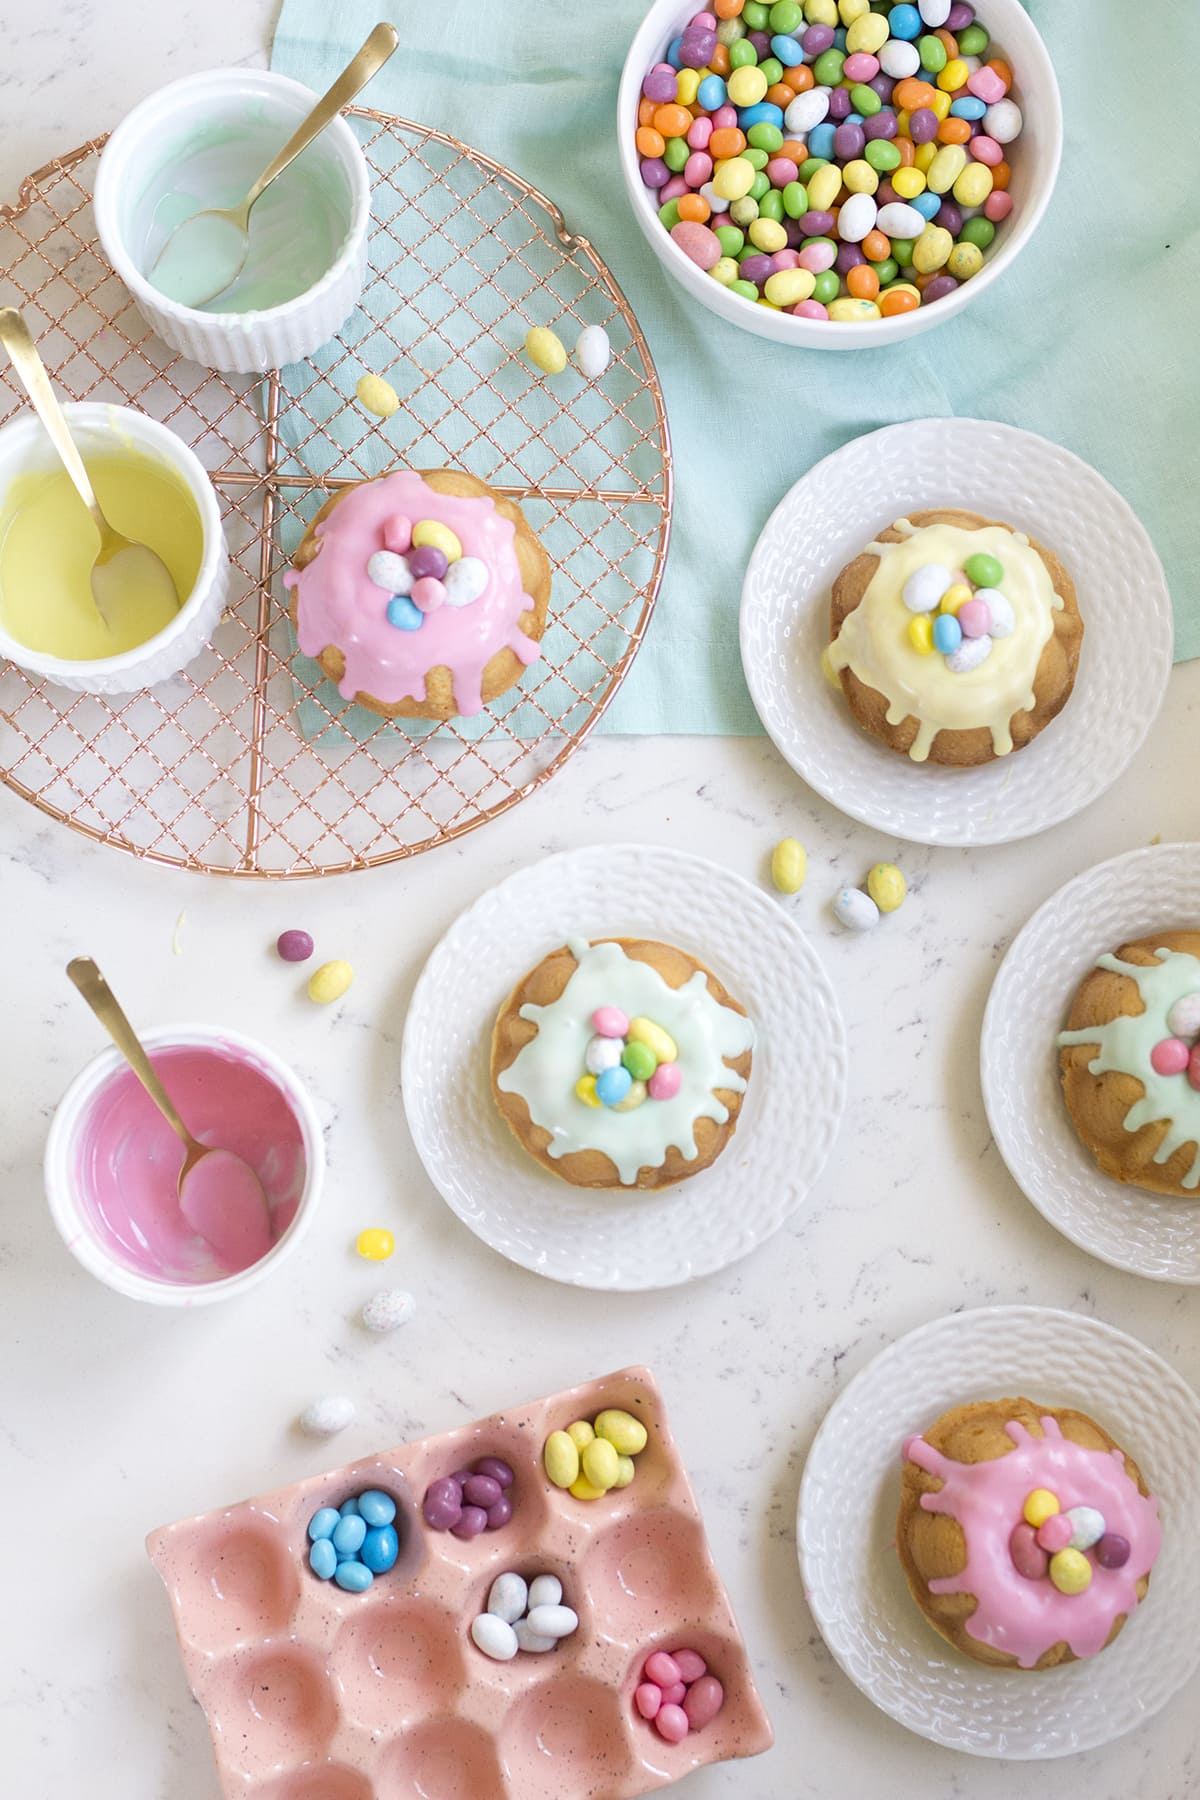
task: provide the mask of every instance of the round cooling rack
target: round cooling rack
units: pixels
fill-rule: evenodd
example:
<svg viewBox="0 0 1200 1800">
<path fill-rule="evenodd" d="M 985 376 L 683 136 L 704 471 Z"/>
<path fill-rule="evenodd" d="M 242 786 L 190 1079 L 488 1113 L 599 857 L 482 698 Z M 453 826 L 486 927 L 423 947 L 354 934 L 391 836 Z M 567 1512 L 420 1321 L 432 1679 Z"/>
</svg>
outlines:
<svg viewBox="0 0 1200 1800">
<path fill-rule="evenodd" d="M 137 407 L 167 424 L 194 447 L 216 485 L 232 560 L 232 602 L 203 656 L 169 683 L 129 697 L 74 696 L 0 661 L 0 781 L 79 833 L 150 861 L 216 874 L 278 879 L 348 872 L 401 859 L 457 837 L 506 811 L 550 778 L 586 737 L 612 700 L 646 631 L 666 562 L 672 495 L 671 444 L 661 390 L 646 341 L 624 296 L 589 242 L 571 233 L 553 203 L 512 172 L 454 138 L 412 122 L 360 108 L 348 112 L 372 170 L 372 236 L 364 297 L 340 335 L 308 361 L 258 377 L 224 377 L 171 354 L 147 328 L 97 243 L 90 196 L 101 137 L 29 176 L 14 207 L 0 207 L 0 264 L 7 296 L 23 307 L 60 393 Z M 542 659 L 477 719 L 438 726 L 386 721 L 347 703 L 295 647 L 280 581 L 306 525 L 328 492 L 396 466 L 460 466 L 519 502 L 552 558 L 553 585 Z M 570 348 L 583 324 L 603 324 L 614 348 L 609 370 L 593 384 L 574 370 L 543 380 L 521 355 L 529 326 L 552 325 Z M 383 374 L 398 392 L 400 410 L 382 422 L 355 401 L 355 382 L 368 369 Z M 24 402 L 8 368 L 0 371 L 0 424 Z"/>
</svg>

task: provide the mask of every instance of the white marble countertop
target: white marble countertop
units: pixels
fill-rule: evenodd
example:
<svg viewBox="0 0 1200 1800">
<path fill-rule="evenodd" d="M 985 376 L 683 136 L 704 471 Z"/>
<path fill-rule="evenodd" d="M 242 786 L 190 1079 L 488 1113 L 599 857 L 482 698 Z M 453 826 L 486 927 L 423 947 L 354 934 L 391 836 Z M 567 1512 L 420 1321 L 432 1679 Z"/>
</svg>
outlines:
<svg viewBox="0 0 1200 1800">
<path fill-rule="evenodd" d="M 634 797 L 622 742 L 595 738 L 546 789 L 482 833 L 406 865 L 322 884 L 245 885 L 146 867 L 80 839 L 0 790 L 0 914 L 4 928 L 2 1320 L 5 1664 L 4 1793 L 20 1800 L 216 1800 L 206 1723 L 186 1691 L 164 1595 L 141 1547 L 152 1526 L 631 1362 L 648 1362 L 660 1378 L 778 1738 L 768 1756 L 695 1774 L 679 1789 L 693 1800 L 925 1797 L 1163 1800 L 1195 1792 L 1195 1680 L 1151 1723 L 1103 1751 L 1035 1768 L 977 1760 L 929 1746 L 877 1713 L 831 1662 L 805 1609 L 795 1558 L 793 1512 L 805 1451 L 830 1401 L 880 1348 L 916 1324 L 962 1306 L 1021 1300 L 1091 1313 L 1139 1336 L 1195 1382 L 1200 1373 L 1197 1297 L 1108 1269 L 1059 1238 L 1021 1197 L 991 1144 L 978 1087 L 978 1033 L 990 981 L 1004 947 L 1037 904 L 1078 869 L 1144 842 L 1193 834 L 1200 663 L 1175 671 L 1165 711 L 1134 768 L 1090 814 L 1026 844 L 974 853 L 906 848 L 849 821 L 809 793 L 764 740 L 661 741 Z M 692 1289 L 618 1297 L 565 1290 L 502 1263 L 455 1221 L 426 1180 L 408 1138 L 396 1083 L 404 1006 L 426 954 L 456 911 L 510 870 L 561 847 L 634 839 L 691 848 L 759 880 L 774 840 L 788 832 L 809 848 L 809 885 L 793 904 L 836 979 L 852 1037 L 851 1112 L 809 1206 L 767 1249 Z M 281 1275 L 242 1302 L 177 1316 L 127 1302 L 88 1278 L 64 1251 L 43 1205 L 39 1163 L 49 1115 L 66 1082 L 101 1041 L 61 970 L 80 951 L 96 955 L 141 1023 L 201 1018 L 250 1031 L 279 1046 L 309 1082 L 331 1131 L 328 1193 L 310 1236 Z M 273 21 L 270 0 L 185 0 L 159 10 L 120 1 L 68 10 L 52 25 L 10 20 L 0 81 L 0 196 L 11 197 L 21 174 L 115 121 L 145 91 L 196 67 L 262 59 Z M 901 862 L 913 888 L 906 908 L 866 939 L 842 934 L 827 912 L 829 894 L 883 856 Z M 385 1277 L 418 1296 L 416 1320 L 389 1338 L 370 1339 L 354 1319 L 380 1277 L 350 1249 L 364 1224 L 388 1223 L 399 1245 Z M 359 978 L 340 1007 L 314 1009 L 270 950 L 279 930 L 309 928 L 326 954 L 351 958 Z M 359 1418 L 330 1448 L 299 1437 L 291 1424 L 309 1397 L 330 1390 L 354 1394 Z"/>
</svg>

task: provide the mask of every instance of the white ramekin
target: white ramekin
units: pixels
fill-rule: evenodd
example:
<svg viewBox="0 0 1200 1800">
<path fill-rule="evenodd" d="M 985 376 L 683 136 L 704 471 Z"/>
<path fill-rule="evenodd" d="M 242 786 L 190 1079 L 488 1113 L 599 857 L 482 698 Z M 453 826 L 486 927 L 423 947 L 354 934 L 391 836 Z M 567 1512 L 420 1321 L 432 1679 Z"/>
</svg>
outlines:
<svg viewBox="0 0 1200 1800">
<path fill-rule="evenodd" d="M 185 667 L 210 640 L 224 608 L 229 580 L 229 561 L 217 499 L 207 473 L 192 450 L 169 428 L 137 411 L 101 403 L 66 403 L 63 408 L 74 440 L 84 456 L 131 449 L 174 470 L 183 479 L 195 503 L 202 524 L 202 561 L 193 587 L 170 624 L 144 643 L 113 657 L 82 661 L 59 658 L 27 647 L 0 627 L 0 657 L 72 691 L 112 695 L 136 692 L 171 677 Z M 0 513 L 9 484 L 20 475 L 60 466 L 56 451 L 36 414 L 20 414 L 0 430 Z"/>
<path fill-rule="evenodd" d="M 206 1283 L 187 1284 L 158 1281 L 136 1271 L 117 1259 L 93 1234 L 90 1219 L 80 1203 L 76 1170 L 78 1135 L 100 1088 L 126 1064 L 116 1048 L 107 1049 L 90 1062 L 68 1087 L 52 1118 L 44 1159 L 44 1180 L 51 1216 L 67 1247 L 84 1268 L 118 1293 L 157 1305 L 190 1308 L 237 1296 L 265 1279 L 293 1251 L 309 1227 L 319 1201 L 324 1176 L 325 1150 L 321 1126 L 311 1100 L 291 1067 L 260 1042 L 234 1031 L 203 1025 L 167 1026 L 141 1033 L 142 1042 L 150 1049 L 196 1046 L 233 1049 L 252 1062 L 286 1098 L 300 1129 L 306 1162 L 304 1185 L 294 1220 L 266 1256 L 243 1271 Z"/>
<path fill-rule="evenodd" d="M 128 288 L 144 318 L 168 346 L 204 366 L 229 373 L 259 373 L 304 358 L 331 339 L 355 308 L 365 279 L 370 183 L 366 161 L 348 122 L 339 116 L 302 155 L 320 159 L 337 172 L 344 187 L 346 232 L 335 261 L 312 287 L 291 301 L 266 310 L 222 315 L 185 307 L 161 295 L 145 278 L 146 251 L 155 207 L 169 187 L 168 173 L 184 159 L 190 134 L 248 121 L 277 123 L 281 148 L 318 98 L 308 87 L 269 71 L 229 69 L 198 74 L 170 84 L 142 101 L 113 132 L 101 156 L 95 187 L 94 210 L 99 236 L 107 257 Z"/>
<path fill-rule="evenodd" d="M 654 0 L 633 39 L 619 85 L 616 130 L 623 178 L 635 219 L 662 266 L 693 298 L 733 325 L 780 343 L 806 348 L 842 350 L 879 347 L 923 332 L 957 315 L 983 293 L 1014 262 L 1042 218 L 1054 189 L 1063 150 L 1063 118 L 1057 78 L 1048 50 L 1020 0 L 979 0 L 978 17 L 1014 70 L 1014 96 L 1021 106 L 1025 124 L 1014 155 L 1011 191 L 1015 203 L 979 273 L 946 298 L 912 312 L 858 323 L 811 320 L 757 305 L 727 291 L 684 254 L 658 219 L 655 197 L 642 181 L 634 134 L 642 81 L 651 65 L 664 59 L 667 47 L 698 9 L 687 0 Z"/>
</svg>

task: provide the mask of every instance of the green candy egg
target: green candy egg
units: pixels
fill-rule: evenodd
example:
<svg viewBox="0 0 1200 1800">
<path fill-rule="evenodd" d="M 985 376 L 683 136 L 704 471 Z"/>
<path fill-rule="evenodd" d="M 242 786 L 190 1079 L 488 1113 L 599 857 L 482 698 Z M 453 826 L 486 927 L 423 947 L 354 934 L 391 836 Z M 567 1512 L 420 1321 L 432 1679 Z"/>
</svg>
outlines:
<svg viewBox="0 0 1200 1800">
<path fill-rule="evenodd" d="M 959 242 L 972 243 L 983 251 L 991 244 L 995 235 L 995 225 L 980 214 L 965 222 L 959 235 Z"/>
<path fill-rule="evenodd" d="M 817 86 L 834 87 L 841 81 L 843 65 L 845 60 L 844 52 L 830 48 L 818 56 L 812 65 L 814 80 Z"/>
<path fill-rule="evenodd" d="M 825 305 L 837 297 L 840 286 L 840 278 L 835 268 L 817 274 L 811 298 Z"/>
<path fill-rule="evenodd" d="M 862 83 L 856 83 L 850 90 L 850 96 L 853 107 L 863 118 L 871 117 L 881 110 L 882 100 L 875 90 Z"/>
<path fill-rule="evenodd" d="M 923 67 L 933 73 L 939 73 L 946 65 L 948 59 L 946 47 L 941 40 L 932 34 L 920 36 L 917 42 L 917 47 Z"/>
<path fill-rule="evenodd" d="M 773 86 L 782 79 L 783 71 L 783 64 L 779 59 L 773 56 L 769 56 L 760 63 L 759 67 L 767 80 L 768 86 Z"/>
<path fill-rule="evenodd" d="M 765 196 L 771 191 L 769 179 L 765 173 L 761 171 L 756 174 L 750 190 L 749 196 L 759 203 L 760 215 L 762 210 L 761 203 Z"/>
<path fill-rule="evenodd" d="M 882 287 L 887 285 L 896 279 L 899 271 L 897 262 L 892 258 L 887 258 L 871 265 L 875 269 Z"/>
<path fill-rule="evenodd" d="M 813 176 L 819 169 L 828 165 L 828 159 L 816 157 L 808 157 L 800 166 L 798 172 L 799 181 L 806 185 L 810 182 Z"/>
<path fill-rule="evenodd" d="M 669 231 L 680 222 L 677 200 L 672 200 L 659 208 L 658 217 L 663 224 Z"/>
<path fill-rule="evenodd" d="M 776 190 L 771 190 L 763 196 L 759 203 L 760 217 L 782 223 L 784 212 L 783 200 L 780 192 Z"/>
<path fill-rule="evenodd" d="M 988 31 L 977 23 L 972 23 L 956 35 L 960 57 L 981 56 L 988 46 L 990 39 Z"/>
<path fill-rule="evenodd" d="M 658 1065 L 654 1052 L 644 1043 L 635 1041 L 628 1043 L 622 1053 L 621 1062 L 635 1081 L 648 1082 Z"/>
<path fill-rule="evenodd" d="M 741 159 L 748 162 L 755 170 L 760 172 L 765 168 L 769 158 L 766 150 L 758 147 L 749 147 L 741 153 Z"/>
<path fill-rule="evenodd" d="M 756 66 L 758 61 L 757 52 L 752 44 L 745 37 L 729 46 L 729 58 L 731 71 L 746 66 Z"/>
<path fill-rule="evenodd" d="M 864 158 L 870 166 L 880 173 L 890 172 L 900 166 L 901 154 L 895 143 L 885 139 L 877 139 L 867 142 L 864 151 Z"/>
<path fill-rule="evenodd" d="M 779 151 L 784 141 L 783 134 L 779 128 L 767 122 L 761 122 L 750 128 L 747 137 L 750 146 L 765 153 L 769 156 Z"/>
<path fill-rule="evenodd" d="M 667 139 L 661 158 L 672 173 L 681 173 L 692 153 L 685 136 L 681 136 Z"/>
<path fill-rule="evenodd" d="M 738 294 L 751 301 L 758 301 L 758 289 L 754 284 L 748 281 L 739 279 L 731 283 L 727 291 Z"/>
<path fill-rule="evenodd" d="M 964 561 L 963 568 L 969 579 L 978 587 L 998 588 L 1003 580 L 1003 568 L 998 559 L 989 554 L 981 552 L 973 555 Z"/>
<path fill-rule="evenodd" d="M 745 237 L 743 232 L 733 225 L 721 225 L 714 228 L 714 233 L 721 247 L 723 256 L 737 257 L 745 245 Z"/>
<path fill-rule="evenodd" d="M 749 31 L 759 31 L 767 28 L 770 15 L 770 7 L 761 0 L 746 0 L 741 15 Z"/>
<path fill-rule="evenodd" d="M 769 28 L 774 35 L 791 35 L 803 19 L 803 9 L 797 0 L 776 0 L 769 12 Z"/>
<path fill-rule="evenodd" d="M 809 209 L 807 191 L 802 183 L 795 181 L 787 184 L 782 191 L 783 207 L 788 217 L 798 219 Z"/>
<path fill-rule="evenodd" d="M 915 240 L 911 239 L 893 238 L 891 242 L 892 256 L 900 267 L 909 267 L 912 263 Z"/>
</svg>

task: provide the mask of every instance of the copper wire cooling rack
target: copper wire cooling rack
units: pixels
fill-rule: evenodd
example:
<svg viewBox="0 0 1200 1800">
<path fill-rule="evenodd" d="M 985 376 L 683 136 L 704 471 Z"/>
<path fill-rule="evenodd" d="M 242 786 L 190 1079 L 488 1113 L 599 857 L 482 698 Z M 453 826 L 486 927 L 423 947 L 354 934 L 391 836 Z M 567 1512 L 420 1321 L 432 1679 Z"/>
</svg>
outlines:
<svg viewBox="0 0 1200 1800">
<path fill-rule="evenodd" d="M 90 189 L 103 138 L 87 143 L 28 178 L 14 207 L 0 207 L 0 298 L 22 304 L 60 391 L 71 397 L 133 405 L 167 423 L 193 446 L 218 489 L 232 561 L 231 605 L 203 656 L 174 681 L 125 699 L 75 696 L 0 662 L 0 778 L 16 793 L 81 834 L 154 862 L 219 874 L 272 879 L 337 873 L 388 863 L 448 841 L 502 813 L 551 778 L 594 727 L 624 678 L 649 621 L 665 563 L 672 493 L 669 435 L 660 387 L 643 334 L 605 264 L 543 195 L 504 167 L 450 136 L 387 114 L 351 109 L 373 176 L 370 269 L 362 303 L 341 335 L 309 362 L 258 378 L 223 377 L 174 356 L 151 334 L 96 243 Z M 294 648 L 280 579 L 304 527 L 328 490 L 396 464 L 462 467 L 520 501 L 551 555 L 555 575 L 542 661 L 478 720 L 436 728 L 385 722 L 346 702 Z M 519 355 L 529 325 L 553 324 L 569 347 L 581 325 L 606 327 L 615 357 L 602 381 L 540 378 Z M 353 399 L 358 375 L 373 367 L 396 386 L 402 406 L 386 423 L 371 418 Z M 9 371 L 0 372 L 0 424 L 22 403 Z"/>
</svg>

